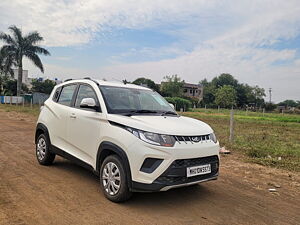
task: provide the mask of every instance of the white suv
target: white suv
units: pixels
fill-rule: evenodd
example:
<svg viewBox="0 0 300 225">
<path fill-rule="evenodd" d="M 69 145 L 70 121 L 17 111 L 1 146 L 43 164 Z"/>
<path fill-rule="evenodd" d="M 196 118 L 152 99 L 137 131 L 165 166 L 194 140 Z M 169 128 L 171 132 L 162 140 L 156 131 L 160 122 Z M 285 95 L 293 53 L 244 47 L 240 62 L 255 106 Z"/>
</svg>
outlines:
<svg viewBox="0 0 300 225">
<path fill-rule="evenodd" d="M 56 86 L 42 108 L 37 123 L 35 139 L 37 161 L 43 165 L 48 165 L 53 162 L 56 154 L 72 160 L 89 169 L 100 176 L 101 187 L 106 197 L 112 201 L 117 202 L 128 200 L 132 192 L 164 191 L 171 188 L 184 186 L 217 179 L 219 168 L 219 144 L 210 126 L 198 120 L 178 115 L 170 104 L 156 92 L 145 87 L 129 84 L 124 84 L 86 78 L 79 80 L 70 80 Z"/>
</svg>

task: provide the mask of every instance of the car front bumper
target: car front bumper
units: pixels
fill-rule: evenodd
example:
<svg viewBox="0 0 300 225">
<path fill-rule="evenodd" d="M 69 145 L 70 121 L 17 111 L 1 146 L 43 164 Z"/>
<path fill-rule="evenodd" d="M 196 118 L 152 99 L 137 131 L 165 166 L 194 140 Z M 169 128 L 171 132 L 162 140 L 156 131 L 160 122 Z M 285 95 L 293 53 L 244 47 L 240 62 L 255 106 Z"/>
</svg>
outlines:
<svg viewBox="0 0 300 225">
<path fill-rule="evenodd" d="M 173 161 L 169 167 L 154 181 L 150 184 L 143 183 L 141 182 L 137 182 L 133 181 L 132 184 L 131 191 L 141 192 L 165 191 L 170 189 L 179 187 L 192 185 L 198 183 L 217 179 L 219 172 L 219 158 L 217 154 L 212 156 L 202 157 L 198 158 L 186 159 L 180 159 Z M 204 165 L 209 163 L 211 166 L 211 173 L 191 177 L 187 177 L 187 169 L 185 168 L 196 166 Z"/>
<path fill-rule="evenodd" d="M 197 143 L 177 143 L 172 147 L 165 147 L 148 144 L 140 140 L 138 140 L 125 149 L 129 162 L 131 174 L 131 180 L 136 183 L 148 184 L 152 184 L 156 183 L 163 184 L 162 186 L 169 186 L 184 183 L 195 182 L 191 179 L 185 180 L 180 180 L 186 178 L 186 168 L 189 167 L 204 165 L 209 163 L 207 163 L 195 160 L 193 159 L 204 159 L 208 157 L 214 157 L 213 161 L 219 161 L 219 143 L 215 143 L 212 141 L 204 141 Z M 148 158 L 153 159 L 161 160 L 161 162 L 156 168 L 149 171 L 142 169 Z M 180 165 L 174 166 L 179 168 L 171 170 L 170 169 L 175 162 L 184 163 L 181 168 Z M 167 180 L 163 180 L 172 177 L 180 179 L 171 183 Z M 165 176 L 166 173 L 174 174 L 173 175 Z M 197 177 L 198 178 L 205 179 L 210 177 Z M 190 165 L 186 162 L 191 161 Z"/>
</svg>

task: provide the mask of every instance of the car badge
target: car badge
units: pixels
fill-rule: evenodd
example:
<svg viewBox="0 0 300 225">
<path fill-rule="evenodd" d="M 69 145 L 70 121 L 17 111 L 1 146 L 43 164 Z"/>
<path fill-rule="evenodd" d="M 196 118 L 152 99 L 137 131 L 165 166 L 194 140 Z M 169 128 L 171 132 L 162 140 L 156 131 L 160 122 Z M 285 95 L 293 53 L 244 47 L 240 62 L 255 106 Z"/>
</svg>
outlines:
<svg viewBox="0 0 300 225">
<path fill-rule="evenodd" d="M 192 141 L 195 142 L 199 142 L 200 141 L 200 137 L 192 137 Z"/>
</svg>

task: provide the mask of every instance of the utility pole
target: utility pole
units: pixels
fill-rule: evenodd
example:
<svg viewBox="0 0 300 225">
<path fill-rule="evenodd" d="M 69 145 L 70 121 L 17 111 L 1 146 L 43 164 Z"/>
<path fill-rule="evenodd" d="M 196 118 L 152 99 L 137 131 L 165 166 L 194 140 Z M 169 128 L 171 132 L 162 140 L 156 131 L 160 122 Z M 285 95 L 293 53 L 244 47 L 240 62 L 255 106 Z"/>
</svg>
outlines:
<svg viewBox="0 0 300 225">
<path fill-rule="evenodd" d="M 272 92 L 272 88 L 269 88 L 269 103 L 271 103 Z"/>
</svg>

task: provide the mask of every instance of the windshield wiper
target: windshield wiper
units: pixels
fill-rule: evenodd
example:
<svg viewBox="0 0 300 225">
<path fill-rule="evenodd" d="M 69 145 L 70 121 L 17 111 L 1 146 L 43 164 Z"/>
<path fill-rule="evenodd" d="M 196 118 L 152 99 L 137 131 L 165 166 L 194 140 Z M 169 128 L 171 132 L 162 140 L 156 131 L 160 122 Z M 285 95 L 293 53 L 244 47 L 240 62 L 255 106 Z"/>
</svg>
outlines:
<svg viewBox="0 0 300 225">
<path fill-rule="evenodd" d="M 162 113 L 161 116 L 164 116 L 168 114 L 171 115 L 178 115 L 178 114 L 172 111 L 166 111 Z"/>
<path fill-rule="evenodd" d="M 135 114 L 141 114 L 146 113 L 144 114 L 149 113 L 159 113 L 157 111 L 153 110 L 131 110 L 130 112 L 125 114 L 125 116 L 131 116 Z"/>
</svg>

